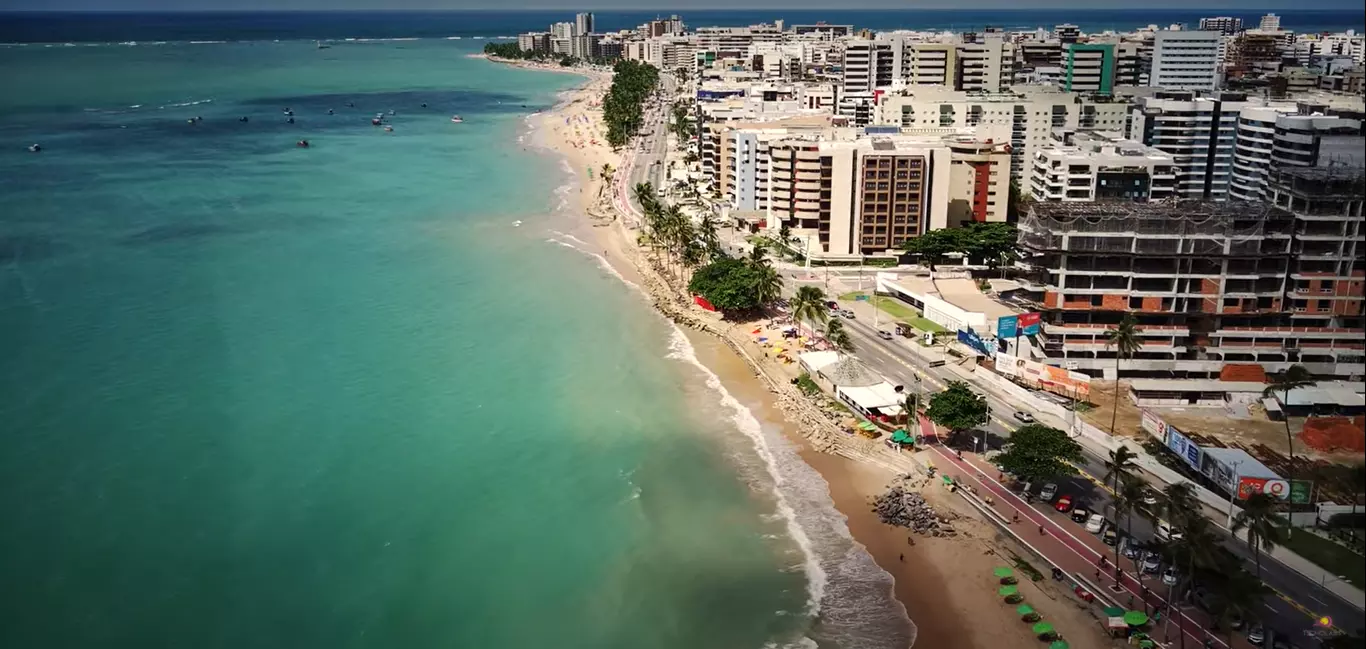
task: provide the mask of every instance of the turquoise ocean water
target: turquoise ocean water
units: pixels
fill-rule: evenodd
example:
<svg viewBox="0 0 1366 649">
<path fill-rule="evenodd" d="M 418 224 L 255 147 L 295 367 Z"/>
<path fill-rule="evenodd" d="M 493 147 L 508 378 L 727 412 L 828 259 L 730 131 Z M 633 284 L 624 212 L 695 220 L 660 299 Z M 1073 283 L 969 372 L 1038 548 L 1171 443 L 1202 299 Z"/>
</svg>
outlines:
<svg viewBox="0 0 1366 649">
<path fill-rule="evenodd" d="M 478 42 L 427 40 L 366 43 L 255 42 L 0 49 L 0 372 L 0 567 L 3 647 L 401 648 L 619 648 L 905 647 L 910 633 L 887 577 L 851 542 L 818 477 L 801 463 L 770 422 L 757 420 L 696 362 L 690 343 L 595 258 L 589 235 L 557 194 L 572 173 L 553 155 L 528 145 L 526 115 L 551 105 L 578 77 L 514 70 L 468 58 Z M 370 126 L 381 111 L 394 131 Z"/>
</svg>

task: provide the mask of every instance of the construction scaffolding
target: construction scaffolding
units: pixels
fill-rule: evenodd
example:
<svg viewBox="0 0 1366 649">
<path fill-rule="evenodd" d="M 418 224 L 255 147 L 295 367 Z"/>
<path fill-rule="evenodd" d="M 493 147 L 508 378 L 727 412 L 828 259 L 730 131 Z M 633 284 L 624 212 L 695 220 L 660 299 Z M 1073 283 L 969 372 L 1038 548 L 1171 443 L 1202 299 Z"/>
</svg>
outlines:
<svg viewBox="0 0 1366 649">
<path fill-rule="evenodd" d="M 1362 200 L 1366 193 L 1366 168 L 1334 165 L 1322 167 L 1304 167 L 1286 166 L 1274 167 L 1269 171 L 1268 184 L 1278 185 L 1286 191 L 1297 196 L 1317 198 L 1341 198 Z"/>
<path fill-rule="evenodd" d="M 1107 202 L 1070 203 L 1034 203 L 1018 225 L 1020 246 L 1031 252 L 1099 253 L 1123 255 L 1191 256 L 1209 257 L 1287 254 L 1295 217 L 1291 213 L 1267 203 L 1238 201 L 1214 202 L 1191 200 L 1173 200 L 1147 203 Z"/>
</svg>

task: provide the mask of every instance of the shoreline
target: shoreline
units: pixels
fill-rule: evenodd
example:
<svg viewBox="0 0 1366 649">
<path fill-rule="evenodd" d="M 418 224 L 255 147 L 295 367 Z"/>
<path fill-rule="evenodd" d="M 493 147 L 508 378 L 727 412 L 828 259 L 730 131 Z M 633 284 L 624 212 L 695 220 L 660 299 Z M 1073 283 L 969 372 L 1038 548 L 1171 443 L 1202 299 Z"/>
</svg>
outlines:
<svg viewBox="0 0 1366 649">
<path fill-rule="evenodd" d="M 700 347 L 698 356 L 712 356 L 704 363 L 732 393 L 760 403 L 765 419 L 780 426 L 784 438 L 792 444 L 801 461 L 819 474 L 855 545 L 867 552 L 879 568 L 892 578 L 890 597 L 905 611 L 912 645 L 947 649 L 989 646 L 1004 649 L 1037 647 L 1038 641 L 1016 628 L 1021 622 L 996 597 L 990 570 L 1002 562 L 986 539 L 1001 539 L 984 521 L 972 521 L 975 533 L 966 535 L 985 548 L 984 552 L 962 552 L 964 539 L 918 537 L 914 546 L 908 545 L 909 530 L 883 524 L 870 509 L 870 502 L 901 474 L 912 473 L 913 461 L 883 449 L 880 443 L 844 435 L 826 413 L 787 382 L 794 374 L 770 357 L 748 332 L 760 323 L 732 323 L 695 307 L 682 291 L 671 284 L 668 272 L 645 250 L 636 244 L 636 236 L 614 203 L 612 194 L 598 173 L 586 179 L 575 173 L 580 211 L 589 217 L 605 262 L 626 281 L 636 286 L 660 314 L 675 324 Z M 604 137 L 583 140 L 584 134 L 601 133 L 596 111 L 588 112 L 610 84 L 611 73 L 559 68 L 588 78 L 585 83 L 564 93 L 559 104 L 530 120 L 534 140 L 580 168 L 596 169 L 605 162 L 615 167 L 631 164 L 607 148 Z M 481 56 L 491 61 L 524 68 L 545 70 L 546 66 Z M 935 508 L 947 511 L 966 506 L 939 496 Z M 980 583 L 976 588 L 964 582 L 969 573 Z M 927 498 L 937 497 L 939 492 L 927 488 Z M 1071 637 L 1083 635 L 1076 628 Z"/>
</svg>

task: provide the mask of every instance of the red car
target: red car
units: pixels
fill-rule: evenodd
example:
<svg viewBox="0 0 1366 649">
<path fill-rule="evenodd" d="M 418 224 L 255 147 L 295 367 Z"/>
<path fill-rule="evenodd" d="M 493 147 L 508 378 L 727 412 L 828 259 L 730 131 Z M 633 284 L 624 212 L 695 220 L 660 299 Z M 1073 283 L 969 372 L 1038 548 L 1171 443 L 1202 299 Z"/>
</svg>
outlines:
<svg viewBox="0 0 1366 649">
<path fill-rule="evenodd" d="M 1073 504 L 1071 496 L 1065 495 L 1059 498 L 1055 504 L 1055 508 L 1058 512 L 1067 513 L 1072 509 Z"/>
</svg>

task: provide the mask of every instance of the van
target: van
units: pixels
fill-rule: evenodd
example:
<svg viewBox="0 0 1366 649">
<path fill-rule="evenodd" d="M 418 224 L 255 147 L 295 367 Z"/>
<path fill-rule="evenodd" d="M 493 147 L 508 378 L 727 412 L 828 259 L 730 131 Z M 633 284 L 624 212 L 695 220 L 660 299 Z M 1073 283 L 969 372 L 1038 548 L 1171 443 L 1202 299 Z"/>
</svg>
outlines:
<svg viewBox="0 0 1366 649">
<path fill-rule="evenodd" d="M 940 367 L 946 365 L 946 361 L 942 358 L 941 358 L 928 361 L 927 366 L 931 368 Z"/>
</svg>

